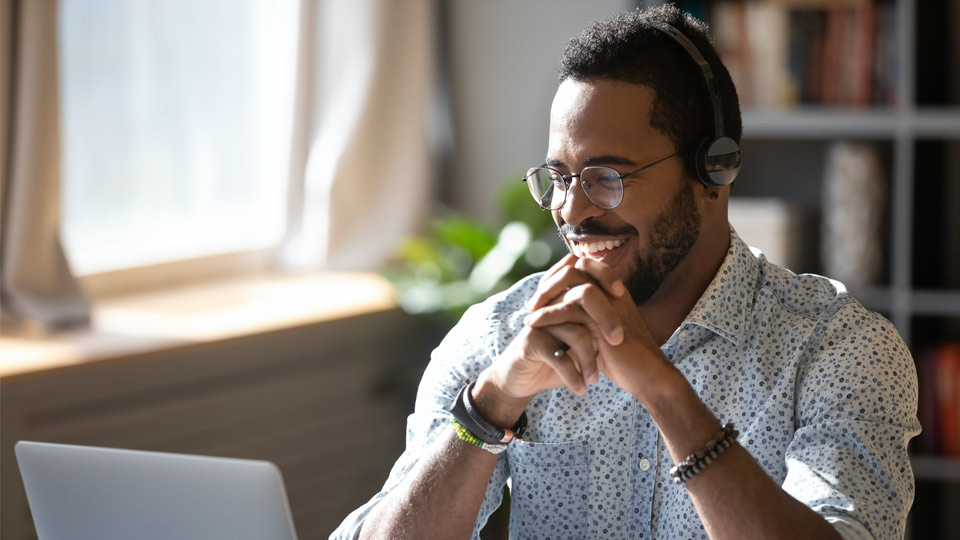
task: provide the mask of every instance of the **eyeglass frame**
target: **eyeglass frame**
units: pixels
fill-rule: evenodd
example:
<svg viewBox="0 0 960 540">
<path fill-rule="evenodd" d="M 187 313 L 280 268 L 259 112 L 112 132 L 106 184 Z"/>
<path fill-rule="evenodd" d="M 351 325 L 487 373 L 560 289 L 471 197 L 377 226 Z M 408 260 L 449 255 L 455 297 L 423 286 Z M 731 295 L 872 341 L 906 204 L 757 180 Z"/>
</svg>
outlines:
<svg viewBox="0 0 960 540">
<path fill-rule="evenodd" d="M 555 168 L 545 165 L 530 168 L 525 176 L 521 177 L 521 181 L 526 182 L 531 175 L 531 171 L 542 169 L 546 169 L 556 173 L 564 180 L 563 198 L 560 203 L 555 209 L 544 205 L 531 193 L 541 210 L 548 210 L 552 211 L 562 208 L 565 203 L 569 188 L 572 184 L 574 178 L 580 178 L 585 170 L 592 169 L 605 168 L 613 171 L 619 176 L 621 197 L 617 204 L 611 207 L 605 207 L 596 203 L 580 182 L 581 188 L 586 196 L 594 205 L 607 210 L 611 210 L 616 208 L 622 203 L 624 190 L 623 179 L 645 170 L 669 159 L 679 156 L 691 147 L 686 146 L 669 155 L 643 166 L 631 172 L 622 174 L 612 167 L 603 165 L 588 166 L 583 168 L 579 174 L 571 174 L 565 175 Z"/>
</svg>

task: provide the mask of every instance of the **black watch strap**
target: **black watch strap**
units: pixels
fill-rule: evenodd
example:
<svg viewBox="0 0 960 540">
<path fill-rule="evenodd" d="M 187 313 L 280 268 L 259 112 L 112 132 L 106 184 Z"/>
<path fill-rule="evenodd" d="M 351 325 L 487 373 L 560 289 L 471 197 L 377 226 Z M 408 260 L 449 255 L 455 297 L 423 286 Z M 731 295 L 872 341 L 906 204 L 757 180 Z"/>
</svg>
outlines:
<svg viewBox="0 0 960 540">
<path fill-rule="evenodd" d="M 527 424 L 527 416 L 525 410 L 521 415 L 516 424 L 510 429 L 503 429 L 495 427 L 485 420 L 475 408 L 470 395 L 475 382 L 460 388 L 450 411 L 459 424 L 468 430 L 480 440 L 489 444 L 506 444 L 516 439 L 521 439 Z"/>
</svg>

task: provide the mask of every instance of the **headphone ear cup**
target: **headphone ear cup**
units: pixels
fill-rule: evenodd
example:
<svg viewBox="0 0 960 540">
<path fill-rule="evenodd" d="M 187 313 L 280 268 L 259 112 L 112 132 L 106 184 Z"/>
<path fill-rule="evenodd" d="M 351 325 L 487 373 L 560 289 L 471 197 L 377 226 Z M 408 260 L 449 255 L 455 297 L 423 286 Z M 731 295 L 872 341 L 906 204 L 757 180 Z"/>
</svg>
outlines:
<svg viewBox="0 0 960 540">
<path fill-rule="evenodd" d="M 710 181 L 705 166 L 705 162 L 706 154 L 710 145 L 712 138 L 708 136 L 703 138 L 696 146 L 691 160 L 696 171 L 698 180 L 703 184 L 709 187 L 714 187 Z"/>
<path fill-rule="evenodd" d="M 707 137 L 698 142 L 690 144 L 684 153 L 683 158 L 689 167 L 688 170 L 693 171 L 697 178 L 701 183 L 705 183 L 703 179 L 703 170 L 701 154 L 701 148 L 705 146 L 709 141 L 711 137 Z"/>
<path fill-rule="evenodd" d="M 698 146 L 695 158 L 695 164 L 699 180 L 704 184 L 711 187 L 722 187 L 730 184 L 735 180 L 740 170 L 741 155 L 738 143 L 731 138 L 722 136 L 717 138 L 706 137 Z"/>
</svg>

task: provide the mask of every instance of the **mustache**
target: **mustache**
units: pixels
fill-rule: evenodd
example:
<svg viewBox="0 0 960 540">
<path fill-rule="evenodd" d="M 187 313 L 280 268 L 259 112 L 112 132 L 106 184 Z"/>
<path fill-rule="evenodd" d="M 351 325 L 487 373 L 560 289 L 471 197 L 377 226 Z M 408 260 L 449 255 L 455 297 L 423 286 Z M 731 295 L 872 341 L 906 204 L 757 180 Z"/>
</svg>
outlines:
<svg viewBox="0 0 960 540">
<path fill-rule="evenodd" d="M 617 228 L 607 227 L 596 223 L 589 219 L 576 226 L 566 223 L 562 224 L 558 230 L 561 238 L 565 238 L 569 236 L 588 236 L 592 235 L 601 236 L 621 236 L 637 234 L 637 230 L 633 226 L 627 225 Z"/>
</svg>

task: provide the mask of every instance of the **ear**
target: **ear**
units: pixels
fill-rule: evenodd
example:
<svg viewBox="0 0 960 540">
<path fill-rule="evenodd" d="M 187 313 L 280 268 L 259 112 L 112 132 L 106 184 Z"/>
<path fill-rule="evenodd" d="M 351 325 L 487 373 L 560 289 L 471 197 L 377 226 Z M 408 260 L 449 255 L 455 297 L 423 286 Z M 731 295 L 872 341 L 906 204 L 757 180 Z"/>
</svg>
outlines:
<svg viewBox="0 0 960 540">
<path fill-rule="evenodd" d="M 727 199 L 730 190 L 729 186 L 718 186 L 708 185 L 701 182 L 697 182 L 701 191 L 699 192 L 706 204 L 715 204 Z"/>
<path fill-rule="evenodd" d="M 710 215 L 717 214 L 722 219 L 726 219 L 726 215 L 730 189 L 729 186 L 723 187 L 700 185 L 699 198 L 700 212 L 706 220 Z"/>
</svg>

